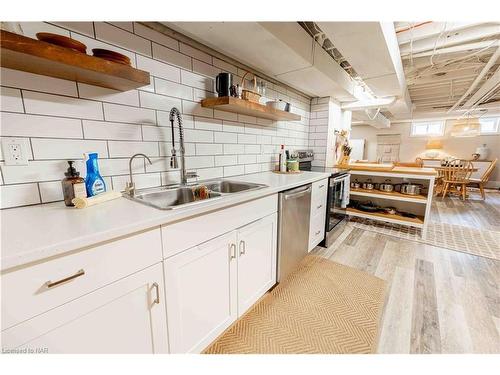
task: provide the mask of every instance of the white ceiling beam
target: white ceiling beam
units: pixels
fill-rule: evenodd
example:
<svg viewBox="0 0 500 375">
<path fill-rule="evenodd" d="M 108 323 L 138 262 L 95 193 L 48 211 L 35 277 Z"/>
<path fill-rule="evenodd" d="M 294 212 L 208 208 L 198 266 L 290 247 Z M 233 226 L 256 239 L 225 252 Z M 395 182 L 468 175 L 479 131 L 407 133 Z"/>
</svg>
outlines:
<svg viewBox="0 0 500 375">
<path fill-rule="evenodd" d="M 435 55 L 444 54 L 448 54 L 467 51 L 471 51 L 489 48 L 494 48 L 498 46 L 498 40 L 489 40 L 487 41 L 471 43 L 449 47 L 433 50 L 417 53 L 419 54 L 413 54 L 413 58 Z M 409 59 L 410 55 L 408 54 L 402 58 Z"/>
<path fill-rule="evenodd" d="M 400 46 L 401 55 L 405 56 L 411 53 L 416 54 L 422 52 L 429 51 L 455 45 L 462 44 L 485 38 L 491 37 L 500 34 L 500 24 L 486 24 L 485 25 L 467 29 L 450 34 L 445 31 L 439 38 L 439 36 L 405 44 Z"/>
<path fill-rule="evenodd" d="M 496 64 L 497 61 L 500 57 L 500 47 L 497 47 L 497 49 L 488 62 L 481 71 L 473 82 L 469 88 L 460 98 L 449 110 L 448 112 L 452 112 L 455 108 L 459 106 L 462 101 L 474 90 L 483 78 L 489 71 L 494 64 Z"/>
<path fill-rule="evenodd" d="M 368 100 L 362 100 L 354 102 L 344 103 L 340 106 L 342 110 L 349 110 L 353 111 L 365 109 L 376 108 L 382 108 L 387 107 L 391 105 L 396 101 L 396 97 L 392 97 L 384 98 L 380 98 Z"/>
<path fill-rule="evenodd" d="M 494 74 L 479 88 L 473 96 L 466 101 L 463 107 L 467 109 L 475 105 L 486 95 L 497 89 L 500 85 L 500 65 Z"/>
<path fill-rule="evenodd" d="M 400 45 L 411 42 L 411 40 L 416 41 L 428 38 L 440 34 L 443 29 L 443 22 L 432 22 L 427 24 L 426 24 L 409 29 L 405 31 L 397 31 L 397 35 L 398 41 Z M 448 22 L 446 25 L 446 31 L 449 32 L 463 29 L 475 26 L 481 24 L 476 22 Z"/>
</svg>

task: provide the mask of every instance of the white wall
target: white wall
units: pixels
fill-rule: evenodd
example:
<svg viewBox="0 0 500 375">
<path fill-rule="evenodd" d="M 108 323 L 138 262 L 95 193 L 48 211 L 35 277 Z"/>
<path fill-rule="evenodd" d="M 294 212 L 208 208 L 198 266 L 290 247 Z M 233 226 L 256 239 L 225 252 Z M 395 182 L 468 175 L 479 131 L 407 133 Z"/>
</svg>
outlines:
<svg viewBox="0 0 500 375">
<path fill-rule="evenodd" d="M 351 138 L 366 138 L 365 154 L 365 158 L 369 160 L 376 160 L 377 140 L 377 134 L 401 134 L 400 161 L 414 161 L 416 157 L 425 157 L 425 148 L 428 138 L 424 137 L 410 137 L 411 123 L 392 123 L 390 128 L 386 129 L 379 129 L 366 125 L 358 125 L 352 126 Z M 440 137 L 443 145 L 440 156 L 452 156 L 462 158 L 470 159 L 476 148 L 486 143 L 490 151 L 488 159 L 500 158 L 500 134 L 494 135 L 487 135 L 469 138 L 459 138 L 450 136 L 453 121 L 446 121 L 445 137 Z M 500 167 L 497 167 L 490 179 L 492 181 L 500 181 Z"/>
<path fill-rule="evenodd" d="M 60 181 L 67 167 L 66 160 L 79 160 L 83 159 L 83 152 L 94 151 L 99 153 L 101 171 L 109 188 L 122 190 L 128 178 L 128 158 L 139 151 L 153 158 L 153 166 L 145 165 L 143 159 L 136 160 L 134 164 L 135 181 L 139 188 L 158 186 L 178 181 L 178 171 L 170 171 L 167 157 L 170 153 L 171 139 L 168 112 L 174 105 L 183 111 L 188 170 L 196 170 L 202 179 L 253 173 L 272 169 L 280 143 L 293 150 L 309 146 L 310 98 L 280 85 L 268 84 L 267 97 L 291 101 L 294 112 L 303 116 L 300 122 L 277 122 L 200 107 L 199 103 L 203 98 L 214 96 L 213 79 L 220 71 L 228 71 L 236 75 L 236 83 L 245 71 L 225 61 L 136 23 L 75 22 L 52 24 L 37 22 L 22 22 L 22 26 L 26 36 L 34 37 L 37 32 L 51 32 L 72 37 L 85 43 L 90 54 L 92 48 L 104 48 L 117 51 L 130 57 L 133 65 L 151 73 L 151 85 L 134 90 L 121 92 L 69 81 L 2 68 L 0 77 L 1 91 L 1 137 L 19 137 L 27 139 L 30 147 L 29 166 L 5 166 L 3 154 L 0 159 L 0 191 L 2 208 L 62 200 Z M 84 177 L 85 171 L 81 161 L 76 166 Z"/>
</svg>

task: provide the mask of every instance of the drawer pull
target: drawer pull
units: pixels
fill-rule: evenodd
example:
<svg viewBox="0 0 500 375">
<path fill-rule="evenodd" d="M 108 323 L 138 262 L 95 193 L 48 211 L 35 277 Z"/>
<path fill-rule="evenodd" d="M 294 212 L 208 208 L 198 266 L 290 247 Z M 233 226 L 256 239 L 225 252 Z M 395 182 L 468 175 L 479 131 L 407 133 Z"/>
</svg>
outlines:
<svg viewBox="0 0 500 375">
<path fill-rule="evenodd" d="M 320 230 L 316 232 L 315 235 L 318 235 L 322 232 Z"/>
<path fill-rule="evenodd" d="M 236 258 L 236 245 L 233 243 L 232 242 L 229 246 L 229 254 L 230 260 Z"/>
<path fill-rule="evenodd" d="M 325 186 L 323 183 L 321 186 L 320 184 L 318 188 L 320 189 L 324 187 Z"/>
<path fill-rule="evenodd" d="M 156 297 L 154 301 L 153 302 L 153 303 L 160 304 L 160 300 L 159 287 L 158 283 L 154 282 L 152 285 L 156 292 Z"/>
<path fill-rule="evenodd" d="M 53 282 L 52 281 L 48 281 L 44 284 L 48 287 L 46 288 L 51 288 L 56 286 L 58 285 L 74 279 L 84 275 L 85 273 L 86 272 L 82 269 L 81 268 L 78 272 L 73 275 L 67 277 Z"/>
<path fill-rule="evenodd" d="M 316 207 L 318 208 L 316 209 L 320 209 L 322 206 L 322 205 L 320 205 Z"/>
<path fill-rule="evenodd" d="M 239 244 L 239 254 L 240 256 L 245 254 L 246 250 L 246 245 L 245 241 L 241 240 Z"/>
</svg>

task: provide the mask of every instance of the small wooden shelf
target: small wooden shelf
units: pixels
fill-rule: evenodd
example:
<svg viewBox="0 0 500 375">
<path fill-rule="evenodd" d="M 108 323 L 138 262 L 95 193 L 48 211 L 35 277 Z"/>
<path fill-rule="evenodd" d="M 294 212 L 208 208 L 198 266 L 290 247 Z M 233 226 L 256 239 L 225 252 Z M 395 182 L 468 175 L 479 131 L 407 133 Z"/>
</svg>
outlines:
<svg viewBox="0 0 500 375">
<path fill-rule="evenodd" d="M 273 120 L 277 121 L 281 120 L 292 121 L 301 121 L 301 116 L 296 114 L 271 108 L 265 105 L 260 104 L 237 98 L 231 97 L 218 97 L 216 98 L 209 98 L 202 100 L 201 105 L 204 107 L 211 108 L 223 111 L 241 114 L 251 116 Z"/>
<path fill-rule="evenodd" d="M 366 212 L 353 208 L 348 207 L 347 210 L 347 215 L 358 217 L 371 219 L 393 223 L 411 226 L 419 228 L 422 228 L 424 224 L 424 218 L 420 216 L 415 218 L 411 218 L 405 217 L 399 215 L 376 212 L 372 213 L 370 212 Z"/>
<path fill-rule="evenodd" d="M 2 30 L 0 39 L 1 55 L 1 66 L 22 71 L 75 81 L 118 90 L 125 91 L 148 85 L 150 82 L 149 73 L 130 66 L 109 61 L 78 52 L 73 50 Z"/>
<path fill-rule="evenodd" d="M 358 189 L 350 188 L 350 194 L 355 195 L 376 198 L 390 199 L 393 200 L 410 202 L 426 204 L 427 202 L 427 197 L 423 195 L 409 195 L 403 194 L 399 192 L 386 192 L 378 190 L 374 190 Z"/>
</svg>

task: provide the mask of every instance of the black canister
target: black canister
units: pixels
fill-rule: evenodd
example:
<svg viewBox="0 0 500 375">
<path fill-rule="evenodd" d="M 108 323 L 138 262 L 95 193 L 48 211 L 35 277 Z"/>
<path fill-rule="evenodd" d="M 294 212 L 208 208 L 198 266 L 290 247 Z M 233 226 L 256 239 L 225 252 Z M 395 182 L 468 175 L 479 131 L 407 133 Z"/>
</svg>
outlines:
<svg viewBox="0 0 500 375">
<path fill-rule="evenodd" d="M 232 74 L 230 73 L 221 73 L 217 75 L 216 80 L 216 90 L 218 94 L 219 98 L 220 97 L 230 96 L 230 89 L 233 84 Z"/>
</svg>

